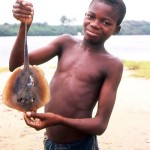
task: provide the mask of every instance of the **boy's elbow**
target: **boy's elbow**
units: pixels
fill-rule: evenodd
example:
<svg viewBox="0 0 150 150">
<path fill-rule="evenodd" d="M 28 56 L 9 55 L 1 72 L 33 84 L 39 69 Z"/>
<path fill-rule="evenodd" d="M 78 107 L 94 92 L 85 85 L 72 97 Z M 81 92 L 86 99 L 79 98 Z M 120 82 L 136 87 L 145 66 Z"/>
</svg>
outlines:
<svg viewBox="0 0 150 150">
<path fill-rule="evenodd" d="M 9 71 L 13 72 L 15 68 L 11 65 L 9 63 Z"/>
<path fill-rule="evenodd" d="M 9 71 L 12 72 L 15 70 L 11 67 L 9 67 Z"/>
<path fill-rule="evenodd" d="M 105 131 L 107 127 L 108 126 L 101 126 L 103 125 L 99 126 L 99 128 L 97 132 L 97 135 L 102 135 Z"/>
<path fill-rule="evenodd" d="M 13 65 L 10 65 L 9 63 L 9 71 L 13 72 L 17 67 Z"/>
<path fill-rule="evenodd" d="M 21 66 L 20 63 L 16 62 L 18 63 L 10 62 L 9 63 L 9 71 L 13 72 L 15 69 Z"/>
<path fill-rule="evenodd" d="M 98 125 L 97 126 L 97 133 L 95 134 L 100 135 L 101 135 L 106 131 L 108 123 L 105 122 L 105 124 L 103 121 L 99 121 Z"/>
</svg>

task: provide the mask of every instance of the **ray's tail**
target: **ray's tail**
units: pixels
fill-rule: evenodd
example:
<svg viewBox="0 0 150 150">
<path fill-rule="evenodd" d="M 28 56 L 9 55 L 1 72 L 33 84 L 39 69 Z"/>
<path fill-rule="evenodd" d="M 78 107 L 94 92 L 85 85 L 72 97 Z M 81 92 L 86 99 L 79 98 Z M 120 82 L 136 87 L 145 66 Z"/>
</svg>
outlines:
<svg viewBox="0 0 150 150">
<path fill-rule="evenodd" d="M 27 24 L 25 21 L 25 35 L 24 48 L 24 67 L 25 69 L 29 69 L 29 59 L 28 52 L 27 39 Z"/>
</svg>

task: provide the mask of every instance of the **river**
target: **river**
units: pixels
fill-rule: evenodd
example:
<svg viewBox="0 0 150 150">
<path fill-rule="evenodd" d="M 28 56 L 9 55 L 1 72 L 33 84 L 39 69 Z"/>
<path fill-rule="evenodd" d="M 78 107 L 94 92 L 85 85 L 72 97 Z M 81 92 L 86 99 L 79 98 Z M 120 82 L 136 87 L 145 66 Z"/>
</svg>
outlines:
<svg viewBox="0 0 150 150">
<path fill-rule="evenodd" d="M 126 60 L 138 60 L 136 61 L 143 60 L 150 60 L 150 36 L 143 35 L 141 36 L 130 36 L 124 36 L 114 35 L 116 36 L 112 36 L 105 44 L 106 49 L 111 53 L 121 59 Z M 0 67 L 7 67 L 8 65 L 10 52 L 13 46 L 14 42 L 16 38 L 15 36 L 10 36 L 6 37 L 0 37 Z M 30 51 L 43 46 L 47 44 L 55 38 L 57 37 L 55 36 L 28 36 L 28 47 L 29 51 Z M 82 36 L 78 36 L 77 38 L 82 38 Z"/>
</svg>

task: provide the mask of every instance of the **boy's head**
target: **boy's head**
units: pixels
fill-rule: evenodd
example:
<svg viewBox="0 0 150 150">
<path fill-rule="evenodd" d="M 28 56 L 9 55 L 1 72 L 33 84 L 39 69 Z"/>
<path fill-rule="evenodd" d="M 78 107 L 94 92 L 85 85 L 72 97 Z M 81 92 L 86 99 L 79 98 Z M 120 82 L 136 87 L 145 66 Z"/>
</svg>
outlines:
<svg viewBox="0 0 150 150">
<path fill-rule="evenodd" d="M 94 3 L 98 3 L 98 2 L 106 4 L 114 8 L 116 12 L 117 17 L 118 17 L 117 25 L 120 25 L 126 13 L 126 7 L 123 1 L 121 0 L 92 0 L 92 3 L 91 1 L 90 6 Z"/>
</svg>

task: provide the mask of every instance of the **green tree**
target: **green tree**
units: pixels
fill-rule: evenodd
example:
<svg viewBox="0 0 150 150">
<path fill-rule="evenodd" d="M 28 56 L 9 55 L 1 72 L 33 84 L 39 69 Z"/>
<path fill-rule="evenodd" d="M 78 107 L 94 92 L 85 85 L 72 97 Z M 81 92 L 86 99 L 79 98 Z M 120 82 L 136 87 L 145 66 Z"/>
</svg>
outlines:
<svg viewBox="0 0 150 150">
<path fill-rule="evenodd" d="M 64 25 L 67 19 L 67 17 L 63 15 L 60 20 L 62 25 Z"/>
</svg>

